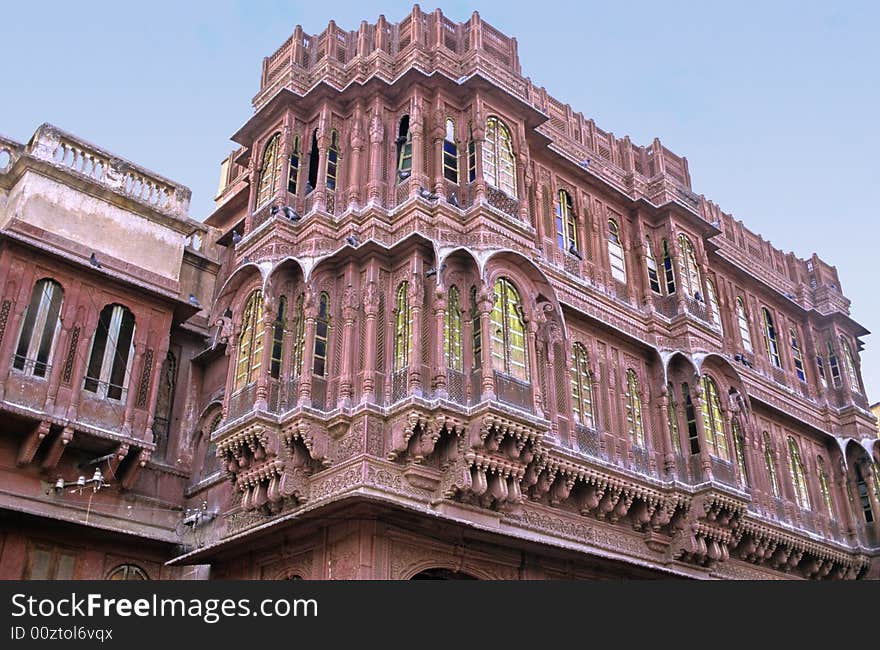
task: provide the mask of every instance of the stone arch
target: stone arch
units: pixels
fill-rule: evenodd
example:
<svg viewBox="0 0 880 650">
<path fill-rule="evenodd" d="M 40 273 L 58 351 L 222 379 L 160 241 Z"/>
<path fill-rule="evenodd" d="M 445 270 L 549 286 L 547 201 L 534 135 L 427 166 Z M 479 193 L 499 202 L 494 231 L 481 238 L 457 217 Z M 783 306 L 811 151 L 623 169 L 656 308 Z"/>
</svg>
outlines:
<svg viewBox="0 0 880 650">
<path fill-rule="evenodd" d="M 474 563 L 458 561 L 448 561 L 434 557 L 426 557 L 420 561 L 407 567 L 396 579 L 405 580 L 417 579 L 416 576 L 428 572 L 448 572 L 451 574 L 466 575 L 473 580 L 491 580 L 496 579 L 496 577 Z"/>
<path fill-rule="evenodd" d="M 445 568 L 431 568 L 423 570 L 409 578 L 409 580 L 480 580 L 472 574 Z"/>
<path fill-rule="evenodd" d="M 283 294 L 283 284 L 289 279 L 305 281 L 305 270 L 301 262 L 296 258 L 291 256 L 287 256 L 274 264 L 265 277 L 264 288 L 264 302 L 269 304 L 276 305 L 279 296 Z M 292 297 L 288 296 L 288 300 Z"/>
<path fill-rule="evenodd" d="M 265 282 L 272 264 L 268 262 L 255 263 L 249 262 L 236 269 L 223 284 L 214 302 L 213 318 L 215 321 L 223 317 L 227 309 L 235 310 L 234 305 L 240 304 L 249 295 L 250 291 L 241 291 L 246 287 L 250 289 L 264 289 Z"/>
<path fill-rule="evenodd" d="M 436 276 L 438 285 L 446 289 L 453 284 L 457 285 L 462 293 L 469 291 L 469 287 L 475 284 L 479 285 L 479 280 L 482 276 L 483 270 L 480 260 L 471 250 L 465 247 L 457 247 L 449 250 L 441 250 L 436 254 L 439 271 Z M 462 278 L 469 275 L 473 277 L 466 283 Z"/>
<path fill-rule="evenodd" d="M 679 350 L 657 350 L 662 370 L 662 381 L 664 385 L 670 381 L 669 376 L 670 371 L 678 364 L 688 365 L 696 377 L 699 373 L 699 368 L 691 356 L 684 352 Z"/>
<path fill-rule="evenodd" d="M 193 436 L 193 444 L 194 453 L 192 464 L 192 474 L 191 478 L 194 483 L 209 476 L 205 471 L 206 461 L 208 460 L 207 453 L 210 443 L 209 439 L 218 416 L 222 417 L 222 401 L 216 400 L 209 403 L 203 410 L 199 417 L 197 426 Z M 223 469 L 218 463 L 217 469 Z M 222 426 L 222 419 L 218 425 Z"/>
</svg>

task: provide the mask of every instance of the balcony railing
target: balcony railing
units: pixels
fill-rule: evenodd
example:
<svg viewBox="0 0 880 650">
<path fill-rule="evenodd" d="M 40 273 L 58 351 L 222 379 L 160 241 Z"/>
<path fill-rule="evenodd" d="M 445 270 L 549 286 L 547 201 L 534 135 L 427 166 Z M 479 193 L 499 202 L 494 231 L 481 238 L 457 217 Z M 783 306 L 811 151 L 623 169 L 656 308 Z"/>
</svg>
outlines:
<svg viewBox="0 0 880 650">
<path fill-rule="evenodd" d="M 281 414 L 295 407 L 297 403 L 300 382 L 300 378 L 297 376 L 286 380 L 273 380 L 269 386 L 269 393 L 268 406 L 270 411 Z"/>
<path fill-rule="evenodd" d="M 632 448 L 632 457 L 631 468 L 632 470 L 644 475 L 652 475 L 652 472 L 650 468 L 650 456 L 648 450 L 645 448 L 636 446 Z"/>
<path fill-rule="evenodd" d="M 518 208 L 519 210 L 519 201 L 515 198 L 496 188 L 489 186 L 487 188 L 487 201 L 489 205 L 496 208 L 514 218 L 519 220 Z"/>
<path fill-rule="evenodd" d="M 47 377 L 50 373 L 52 366 L 47 363 L 16 354 L 13 359 L 13 368 L 29 375 L 41 378 Z"/>
<path fill-rule="evenodd" d="M 465 376 L 463 372 L 451 368 L 447 368 L 447 391 L 449 400 L 462 405 L 466 405 L 465 392 Z"/>
<path fill-rule="evenodd" d="M 532 412 L 534 407 L 533 402 L 531 384 L 522 381 L 498 371 L 494 371 L 495 389 L 498 400 L 505 403 Z"/>
<path fill-rule="evenodd" d="M 733 464 L 720 458 L 711 457 L 711 463 L 713 478 L 719 482 L 732 487 L 739 487 Z"/>
<path fill-rule="evenodd" d="M 395 403 L 405 398 L 408 393 L 408 367 L 397 371 L 392 375 L 391 396 L 391 404 Z"/>
<path fill-rule="evenodd" d="M 311 396 L 312 407 L 322 411 L 327 409 L 327 391 L 328 383 L 326 377 L 314 376 L 312 377 Z"/>
<path fill-rule="evenodd" d="M 229 399 L 227 419 L 234 420 L 253 410 L 254 403 L 256 395 L 256 383 L 252 383 L 231 394 Z"/>
<path fill-rule="evenodd" d="M 576 444 L 579 451 L 594 458 L 605 459 L 605 457 L 601 450 L 600 437 L 598 431 L 585 425 L 578 424 L 575 428 Z"/>
</svg>

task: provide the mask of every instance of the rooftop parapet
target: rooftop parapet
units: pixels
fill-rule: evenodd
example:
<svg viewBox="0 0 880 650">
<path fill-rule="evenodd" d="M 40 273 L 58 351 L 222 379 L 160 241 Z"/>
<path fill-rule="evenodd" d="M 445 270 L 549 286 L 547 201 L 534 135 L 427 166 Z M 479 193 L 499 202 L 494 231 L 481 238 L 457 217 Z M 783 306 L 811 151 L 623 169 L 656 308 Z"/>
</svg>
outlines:
<svg viewBox="0 0 880 650">
<path fill-rule="evenodd" d="M 88 179 L 118 194 L 166 215 L 187 221 L 191 194 L 190 189 L 106 151 L 82 139 L 65 132 L 50 124 L 42 124 L 26 146 L 15 149 L 11 140 L 8 148 L 3 145 L 6 140 L 0 141 L 0 149 L 8 150 L 13 161 L 23 154 Z M 12 168 L 12 163 L 0 169 L 0 174 Z"/>
</svg>

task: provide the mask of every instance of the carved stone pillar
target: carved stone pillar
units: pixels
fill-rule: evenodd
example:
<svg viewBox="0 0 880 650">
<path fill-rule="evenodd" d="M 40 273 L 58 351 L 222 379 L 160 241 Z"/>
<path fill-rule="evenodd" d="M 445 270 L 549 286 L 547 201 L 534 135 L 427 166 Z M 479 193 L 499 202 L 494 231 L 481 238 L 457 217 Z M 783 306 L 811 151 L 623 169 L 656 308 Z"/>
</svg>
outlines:
<svg viewBox="0 0 880 650">
<path fill-rule="evenodd" d="M 516 171 L 517 183 L 517 192 L 518 196 L 514 197 L 518 199 L 518 217 L 524 223 L 530 223 L 530 214 L 528 200 L 528 194 L 531 183 L 531 175 L 527 172 L 529 164 L 529 158 L 525 152 L 521 151 L 516 157 L 517 161 Z M 524 129 L 520 130 L 524 137 Z M 521 144 L 520 148 L 523 149 L 525 145 Z M 520 142 L 525 142 L 523 138 Z"/>
<path fill-rule="evenodd" d="M 442 100 L 438 95 L 433 116 L 433 124 L 430 135 L 434 160 L 434 170 L 433 191 L 440 196 L 445 196 L 445 189 L 443 159 L 443 150 L 446 133 L 445 128 L 446 114 Z M 461 182 L 461 171 L 459 166 L 459 182 Z"/>
<path fill-rule="evenodd" d="M 308 289 L 305 294 L 304 314 L 305 314 L 303 366 L 299 387 L 299 405 L 306 406 L 312 406 L 312 381 L 314 357 L 314 345 L 316 328 L 317 310 L 316 298 Z"/>
<path fill-rule="evenodd" d="M 672 433 L 669 424 L 669 413 L 668 409 L 670 396 L 668 394 L 668 386 L 664 385 L 660 387 L 660 396 L 658 408 L 661 433 L 663 441 L 662 445 L 664 464 L 664 469 L 667 476 L 671 476 L 676 468 L 675 457 L 676 451 L 673 447 L 673 443 L 671 439 Z"/>
<path fill-rule="evenodd" d="M 369 281 L 364 292 L 365 332 L 364 371 L 361 398 L 362 403 L 376 403 L 375 389 L 377 360 L 378 354 L 377 317 L 380 298 L 379 289 L 375 281 Z"/>
<path fill-rule="evenodd" d="M 261 362 L 256 382 L 255 399 L 253 406 L 254 410 L 268 410 L 269 386 L 269 381 L 274 334 L 274 328 L 276 312 L 273 305 L 267 301 L 263 304 L 262 321 L 262 332 L 263 342 Z"/>
<path fill-rule="evenodd" d="M 474 141 L 475 155 L 476 178 L 473 184 L 473 191 L 474 203 L 481 203 L 486 201 L 486 184 L 483 167 L 482 158 L 482 152 L 484 144 L 485 132 L 485 120 L 480 111 L 477 111 L 472 127 L 472 136 Z"/>
<path fill-rule="evenodd" d="M 435 292 L 435 298 L 433 307 L 434 321 L 434 348 L 432 373 L 433 377 L 432 385 L 434 396 L 443 399 L 448 398 L 447 381 L 446 334 L 447 294 L 443 287 L 437 286 Z"/>
<path fill-rule="evenodd" d="M 362 154 L 365 144 L 365 139 L 361 125 L 361 109 L 359 104 L 356 108 L 352 126 L 350 141 L 351 151 L 351 158 L 349 163 L 348 184 L 348 190 L 347 195 L 349 208 L 353 209 L 357 208 L 360 202 L 360 189 L 363 184 L 362 175 Z"/>
<path fill-rule="evenodd" d="M 413 272 L 409 285 L 409 304 L 412 316 L 412 330 L 411 334 L 412 344 L 410 349 L 409 368 L 409 394 L 421 396 L 423 392 L 422 371 L 422 356 L 423 316 L 424 289 L 422 276 Z"/>
<path fill-rule="evenodd" d="M 224 397 L 222 405 L 222 421 L 228 420 L 230 401 L 232 397 L 235 384 L 235 374 L 237 370 L 238 346 L 239 337 L 236 335 L 232 335 L 229 340 L 225 352 L 227 359 L 227 374 Z"/>
<path fill-rule="evenodd" d="M 711 460 L 707 445 L 705 432 L 706 430 L 706 425 L 703 419 L 703 412 L 702 405 L 704 397 L 701 383 L 698 376 L 693 387 L 693 394 L 692 399 L 696 422 L 700 449 L 700 460 L 703 476 L 705 480 L 710 480 L 713 478 Z"/>
<path fill-rule="evenodd" d="M 491 352 L 492 341 L 491 334 L 491 313 L 494 302 L 493 290 L 489 287 L 482 287 L 479 293 L 477 304 L 479 314 L 481 330 L 481 359 L 482 381 L 481 400 L 495 400 L 496 398 L 493 366 Z"/>
<path fill-rule="evenodd" d="M 410 197 L 418 196 L 421 187 L 428 185 L 428 180 L 424 150 L 424 129 L 421 106 L 421 99 L 417 96 L 413 100 L 409 118 L 409 127 L 412 143 L 412 176 L 413 182 L 410 183 L 409 190 Z"/>
<path fill-rule="evenodd" d="M 326 186 L 328 149 L 330 142 L 329 116 L 325 105 L 319 123 L 317 136 L 318 156 L 318 171 L 317 175 L 316 186 L 313 192 L 315 208 L 322 211 L 326 209 L 328 188 Z"/>
<path fill-rule="evenodd" d="M 159 391 L 159 382 L 164 359 L 166 358 L 168 351 L 168 339 L 162 341 L 157 350 L 157 356 L 153 363 L 150 379 L 150 387 L 147 408 L 148 414 L 145 434 L 143 439 L 149 442 L 154 442 L 153 426 Z"/>
<path fill-rule="evenodd" d="M 384 127 L 380 114 L 381 108 L 377 105 L 374 109 L 373 117 L 370 122 L 370 166 L 369 177 L 367 185 L 368 203 L 379 205 L 383 205 L 384 183 L 382 176 L 384 153 L 383 147 L 384 133 Z"/>
<path fill-rule="evenodd" d="M 337 405 L 341 407 L 347 407 L 352 404 L 353 390 L 352 376 L 354 372 L 353 366 L 354 356 L 354 326 L 358 311 L 359 299 L 357 291 L 350 284 L 344 292 L 342 305 L 343 327 L 341 341 L 342 348 L 340 376 L 337 401 Z"/>
</svg>

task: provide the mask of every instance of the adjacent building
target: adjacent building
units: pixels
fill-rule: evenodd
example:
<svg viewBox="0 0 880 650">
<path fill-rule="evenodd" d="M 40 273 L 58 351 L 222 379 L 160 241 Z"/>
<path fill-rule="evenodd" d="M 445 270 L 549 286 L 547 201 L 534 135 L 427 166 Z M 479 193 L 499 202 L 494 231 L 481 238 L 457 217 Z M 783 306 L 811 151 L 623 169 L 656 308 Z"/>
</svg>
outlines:
<svg viewBox="0 0 880 650">
<path fill-rule="evenodd" d="M 852 319 L 835 267 L 781 252 L 692 189 L 687 161 L 657 140 L 642 146 L 607 132 L 522 75 L 516 43 L 475 14 L 463 24 L 416 8 L 405 19 L 307 35 L 300 27 L 264 63 L 253 115 L 232 137 L 238 147 L 223 163 L 215 211 L 201 223 L 187 217 L 189 190 L 46 124 L 27 145 L 0 139 L 0 350 L 0 482 L 4 525 L 0 531 L 1 577 L 348 579 L 770 578 L 842 579 L 877 577 L 880 570 L 880 445 L 861 381 L 859 353 L 866 330 Z"/>
</svg>

